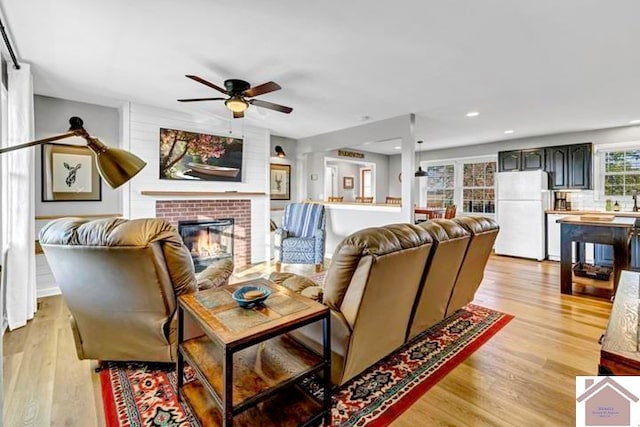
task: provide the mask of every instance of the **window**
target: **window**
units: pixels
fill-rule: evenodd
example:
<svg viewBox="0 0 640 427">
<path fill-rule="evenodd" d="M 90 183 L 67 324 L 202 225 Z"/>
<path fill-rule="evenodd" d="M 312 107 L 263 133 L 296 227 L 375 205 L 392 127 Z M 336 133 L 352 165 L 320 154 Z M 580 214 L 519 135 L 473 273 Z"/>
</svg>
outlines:
<svg viewBox="0 0 640 427">
<path fill-rule="evenodd" d="M 466 213 L 495 213 L 495 201 L 494 178 L 496 170 L 496 162 L 482 162 L 478 163 L 463 163 L 463 198 L 462 211 Z"/>
<path fill-rule="evenodd" d="M 604 161 L 604 196 L 632 196 L 636 190 L 640 191 L 640 149 L 628 149 L 630 150 L 612 151 L 603 153 Z"/>
<path fill-rule="evenodd" d="M 427 166 L 426 170 L 427 174 L 426 185 L 426 208 L 444 208 L 450 205 L 454 204 L 454 171 L 455 173 L 454 164 L 448 164 L 444 165 Z"/>
</svg>

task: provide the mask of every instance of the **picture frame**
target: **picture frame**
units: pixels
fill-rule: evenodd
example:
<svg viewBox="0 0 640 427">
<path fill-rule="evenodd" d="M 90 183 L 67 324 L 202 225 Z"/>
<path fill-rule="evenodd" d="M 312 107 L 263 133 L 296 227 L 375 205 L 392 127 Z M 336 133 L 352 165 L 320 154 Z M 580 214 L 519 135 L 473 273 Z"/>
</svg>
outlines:
<svg viewBox="0 0 640 427">
<path fill-rule="evenodd" d="M 44 144 L 41 149 L 41 198 L 42 202 L 102 201 L 102 180 L 98 172 L 95 162 L 95 155 L 88 147 L 68 144 Z"/>
<path fill-rule="evenodd" d="M 291 172 L 291 166 L 283 164 L 270 164 L 270 200 L 290 200 Z"/>
<path fill-rule="evenodd" d="M 354 187 L 354 177 L 343 177 L 343 189 L 353 189 Z"/>
<path fill-rule="evenodd" d="M 159 179 L 167 180 L 243 182 L 243 172 L 244 158 L 243 153 L 244 143 L 243 139 L 226 136 L 208 134 L 175 129 L 159 128 Z"/>
</svg>

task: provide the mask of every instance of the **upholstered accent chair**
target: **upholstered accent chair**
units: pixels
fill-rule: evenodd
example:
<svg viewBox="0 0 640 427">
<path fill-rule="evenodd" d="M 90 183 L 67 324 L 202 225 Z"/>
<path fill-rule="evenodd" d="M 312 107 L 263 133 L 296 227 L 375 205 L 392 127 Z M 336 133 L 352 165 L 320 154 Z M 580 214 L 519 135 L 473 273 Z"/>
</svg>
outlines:
<svg viewBox="0 0 640 427">
<path fill-rule="evenodd" d="M 315 264 L 317 273 L 322 270 L 325 250 L 326 224 L 324 204 L 315 203 L 293 203 L 286 206 L 281 228 L 277 229 L 275 242 L 276 256 L 276 271 L 280 272 L 282 263 L 297 264 Z"/>
<path fill-rule="evenodd" d="M 222 260 L 196 275 L 191 255 L 173 226 L 163 219 L 142 219 L 130 220 L 115 218 L 88 221 L 77 218 L 64 218 L 48 223 L 40 232 L 40 243 L 71 315 L 70 320 L 79 359 L 93 359 L 105 361 L 132 361 L 171 362 L 175 360 L 176 346 L 177 296 L 212 287 L 226 285 L 233 270 L 233 261 Z M 192 326 L 185 335 L 196 336 L 202 333 Z"/>
</svg>

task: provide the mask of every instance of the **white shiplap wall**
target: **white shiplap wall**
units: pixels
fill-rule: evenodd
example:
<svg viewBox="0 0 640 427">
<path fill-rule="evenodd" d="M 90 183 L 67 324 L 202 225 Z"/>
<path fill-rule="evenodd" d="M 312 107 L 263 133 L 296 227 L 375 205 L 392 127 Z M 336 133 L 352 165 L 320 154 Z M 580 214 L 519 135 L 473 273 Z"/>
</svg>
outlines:
<svg viewBox="0 0 640 427">
<path fill-rule="evenodd" d="M 137 155 L 147 162 L 147 166 L 125 186 L 123 193 L 123 216 L 131 218 L 155 217 L 155 200 L 206 199 L 251 199 L 252 215 L 252 263 L 266 261 L 269 256 L 269 161 L 270 134 L 267 129 L 245 126 L 242 119 L 234 119 L 231 123 L 225 120 L 192 115 L 138 104 L 127 104 L 121 109 L 122 119 L 122 147 Z M 244 140 L 243 154 L 242 183 L 219 182 L 159 180 L 159 131 L 161 127 L 219 135 L 229 135 Z M 154 197 L 141 195 L 141 191 L 204 191 L 217 192 L 226 191 L 249 192 L 263 192 L 265 196 L 223 196 L 219 197 L 187 196 Z"/>
</svg>

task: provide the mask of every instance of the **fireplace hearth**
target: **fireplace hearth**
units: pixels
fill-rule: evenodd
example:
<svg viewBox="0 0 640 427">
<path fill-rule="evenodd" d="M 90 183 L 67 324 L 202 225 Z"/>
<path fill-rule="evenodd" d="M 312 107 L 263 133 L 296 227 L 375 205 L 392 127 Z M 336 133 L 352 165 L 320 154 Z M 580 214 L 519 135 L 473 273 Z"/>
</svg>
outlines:
<svg viewBox="0 0 640 427">
<path fill-rule="evenodd" d="M 222 219 L 208 220 L 200 220 L 178 221 L 178 231 L 189 251 L 193 260 L 196 272 L 200 272 L 213 262 L 220 259 L 230 258 L 233 259 L 234 223 L 234 219 Z"/>
</svg>

